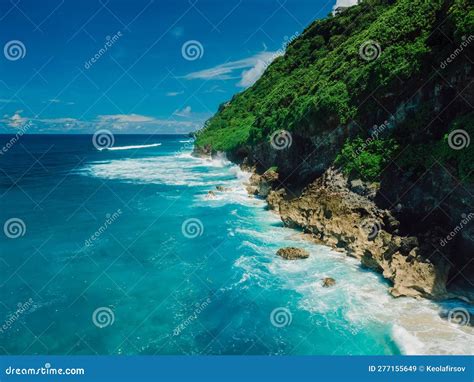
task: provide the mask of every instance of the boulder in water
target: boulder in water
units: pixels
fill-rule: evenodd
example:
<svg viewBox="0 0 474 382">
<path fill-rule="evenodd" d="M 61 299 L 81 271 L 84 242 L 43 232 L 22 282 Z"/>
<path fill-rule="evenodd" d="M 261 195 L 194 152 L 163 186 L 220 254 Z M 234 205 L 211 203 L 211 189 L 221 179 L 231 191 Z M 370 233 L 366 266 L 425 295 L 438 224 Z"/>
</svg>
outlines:
<svg viewBox="0 0 474 382">
<path fill-rule="evenodd" d="M 284 247 L 286 248 L 281 248 L 277 251 L 277 255 L 287 260 L 289 260 L 304 259 L 309 257 L 309 253 L 306 250 L 298 248 L 292 247 Z"/>
<path fill-rule="evenodd" d="M 336 280 L 330 277 L 327 277 L 323 279 L 323 283 L 322 286 L 327 288 L 328 287 L 334 286 L 336 284 Z"/>
<path fill-rule="evenodd" d="M 206 199 L 216 199 L 216 196 L 214 192 L 212 191 L 208 191 L 207 196 L 206 194 Z"/>
</svg>

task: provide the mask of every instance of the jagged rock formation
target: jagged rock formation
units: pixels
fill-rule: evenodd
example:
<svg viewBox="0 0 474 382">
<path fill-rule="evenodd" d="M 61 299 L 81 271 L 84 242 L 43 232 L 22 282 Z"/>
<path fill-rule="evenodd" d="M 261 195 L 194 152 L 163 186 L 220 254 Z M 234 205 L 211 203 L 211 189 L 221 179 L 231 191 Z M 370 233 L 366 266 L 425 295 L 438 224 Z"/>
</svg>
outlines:
<svg viewBox="0 0 474 382">
<path fill-rule="evenodd" d="M 266 198 L 270 207 L 279 212 L 285 225 L 302 228 L 315 239 L 360 259 L 362 264 L 380 272 L 393 283 L 391 291 L 394 296 L 421 296 L 436 299 L 458 296 L 474 302 L 474 224 L 468 216 L 474 213 L 474 146 L 470 141 L 474 136 L 474 95 L 473 54 L 474 6 L 467 0 L 367 0 L 336 16 L 314 22 L 290 44 L 284 56 L 275 60 L 257 83 L 225 104 L 197 135 L 196 152 L 210 154 L 224 150 L 230 159 L 255 172 L 248 188 L 251 194 Z"/>
</svg>

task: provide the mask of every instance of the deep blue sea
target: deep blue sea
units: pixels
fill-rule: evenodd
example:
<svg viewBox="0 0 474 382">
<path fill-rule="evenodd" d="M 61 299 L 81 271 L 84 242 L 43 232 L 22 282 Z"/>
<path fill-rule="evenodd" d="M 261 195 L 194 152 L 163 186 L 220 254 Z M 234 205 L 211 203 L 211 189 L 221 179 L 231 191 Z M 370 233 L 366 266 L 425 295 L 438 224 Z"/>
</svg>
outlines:
<svg viewBox="0 0 474 382">
<path fill-rule="evenodd" d="M 267 210 L 263 200 L 248 197 L 243 184 L 249 176 L 223 158 L 210 160 L 191 157 L 192 140 L 185 136 L 115 136 L 114 150 L 96 150 L 90 135 L 24 135 L 0 155 L 0 255 L 0 354 L 333 354 L 472 353 L 472 328 L 454 325 L 441 318 L 442 311 L 460 304 L 455 302 L 443 305 L 406 298 L 394 299 L 388 293 L 388 284 L 377 274 L 362 269 L 356 260 L 302 239 L 300 232 L 283 227 L 278 216 Z M 311 255 L 307 260 L 285 261 L 274 254 L 282 246 L 295 246 L 307 249 Z M 336 278 L 336 286 L 322 288 L 323 277 Z M 0 146 L 4 147 L 13 136 L 0 136 Z"/>
</svg>

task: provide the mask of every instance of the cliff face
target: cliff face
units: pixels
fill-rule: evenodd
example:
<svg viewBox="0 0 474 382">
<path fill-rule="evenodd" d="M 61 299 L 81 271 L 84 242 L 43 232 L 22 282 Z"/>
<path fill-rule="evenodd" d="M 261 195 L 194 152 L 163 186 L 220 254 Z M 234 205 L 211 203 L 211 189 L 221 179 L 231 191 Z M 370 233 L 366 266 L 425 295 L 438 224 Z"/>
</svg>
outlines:
<svg viewBox="0 0 474 382">
<path fill-rule="evenodd" d="M 197 151 L 226 151 L 231 159 L 255 168 L 257 173 L 265 173 L 263 178 L 255 177 L 253 191 L 267 198 L 271 207 L 279 211 L 286 225 L 301 227 L 315 238 L 360 259 L 364 265 L 379 271 L 393 283 L 392 294 L 441 298 L 462 295 L 471 300 L 474 281 L 474 154 L 470 139 L 474 134 L 474 84 L 473 79 L 474 9 L 467 0 L 435 1 L 407 0 L 369 0 L 335 17 L 314 22 L 289 46 L 285 55 L 275 61 L 253 87 L 237 95 L 214 116 L 197 136 Z"/>
</svg>

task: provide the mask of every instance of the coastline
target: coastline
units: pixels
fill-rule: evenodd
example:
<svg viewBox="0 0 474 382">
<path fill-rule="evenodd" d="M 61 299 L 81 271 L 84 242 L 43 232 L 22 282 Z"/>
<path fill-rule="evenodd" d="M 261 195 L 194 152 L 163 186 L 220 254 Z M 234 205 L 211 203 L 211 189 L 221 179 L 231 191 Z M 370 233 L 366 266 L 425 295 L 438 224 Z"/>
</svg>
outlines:
<svg viewBox="0 0 474 382">
<path fill-rule="evenodd" d="M 446 289 L 449 266 L 445 264 L 434 263 L 420 255 L 420 242 L 416 236 L 407 237 L 399 234 L 400 223 L 390 211 L 379 208 L 374 201 L 378 186 L 371 184 L 365 184 L 361 181 L 351 182 L 342 173 L 331 167 L 319 178 L 309 184 L 297 194 L 287 190 L 283 181 L 279 180 L 278 173 L 272 169 L 259 173 L 255 165 L 250 165 L 247 160 L 239 162 L 230 160 L 244 171 L 250 173 L 249 182 L 245 186 L 249 195 L 254 195 L 265 200 L 269 209 L 277 214 L 285 226 L 300 230 L 305 238 L 315 243 L 328 246 L 334 250 L 359 260 L 363 267 L 379 273 L 393 285 L 388 290 L 393 297 L 403 297 L 425 298 L 436 301 L 445 301 L 456 299 L 474 306 L 474 291 L 459 288 L 454 292 Z M 205 158 L 226 157 L 226 153 L 218 152 L 214 154 L 195 147 L 192 155 Z M 425 237 L 431 241 L 435 241 L 436 237 Z"/>
<path fill-rule="evenodd" d="M 319 301 L 322 296 L 324 301 L 328 293 L 338 293 L 338 288 L 344 288 L 347 298 L 351 298 L 346 303 L 352 310 L 349 316 L 358 324 L 374 321 L 393 325 L 390 331 L 390 336 L 404 355 L 446 354 L 470 354 L 468 335 L 474 337 L 471 325 L 461 326 L 448 320 L 448 313 L 462 306 L 467 306 L 465 301 L 459 303 L 455 300 L 435 301 L 426 298 L 401 296 L 395 297 L 389 292 L 387 288 L 382 291 L 378 285 L 379 281 L 386 285 L 388 280 L 380 273 L 371 269 L 364 277 L 374 281 L 354 292 L 350 292 L 355 285 L 351 286 L 352 280 L 344 280 L 338 279 L 338 284 L 331 288 L 321 288 L 321 279 L 317 279 L 317 286 L 313 277 L 303 280 L 296 290 L 302 294 L 302 307 L 309 311 L 322 313 L 328 308 L 323 301 Z M 343 249 L 330 246 L 325 242 L 317 240 L 310 234 L 285 225 L 287 229 L 294 231 L 293 237 L 301 242 L 300 247 L 308 249 L 307 245 L 319 245 L 331 250 L 333 255 L 323 254 L 328 260 L 352 264 L 360 273 L 364 275 L 359 260 L 354 256 L 348 256 Z M 256 173 L 251 167 L 228 161 L 239 168 L 242 173 L 237 176 L 243 189 L 247 191 L 247 197 L 251 200 L 256 198 L 266 204 L 268 213 L 275 217 L 276 221 L 281 221 L 281 216 L 275 208 L 270 208 L 268 200 L 249 191 L 249 186 L 253 187 L 251 179 Z M 283 268 L 278 268 L 279 272 L 293 272 L 300 267 L 307 268 L 315 261 L 321 261 L 320 255 L 312 253 L 309 259 L 293 260 L 282 260 Z M 198 155 L 200 159 L 224 161 L 226 157 L 221 152 L 219 155 L 207 156 Z M 352 304 L 360 298 L 369 304 L 370 308 Z M 453 342 L 459 344 L 462 340 L 466 345 L 453 346 Z M 344 282 L 350 286 L 343 286 Z M 356 330 L 352 335 L 358 334 Z M 279 257 L 274 253 L 275 258 Z"/>
</svg>

